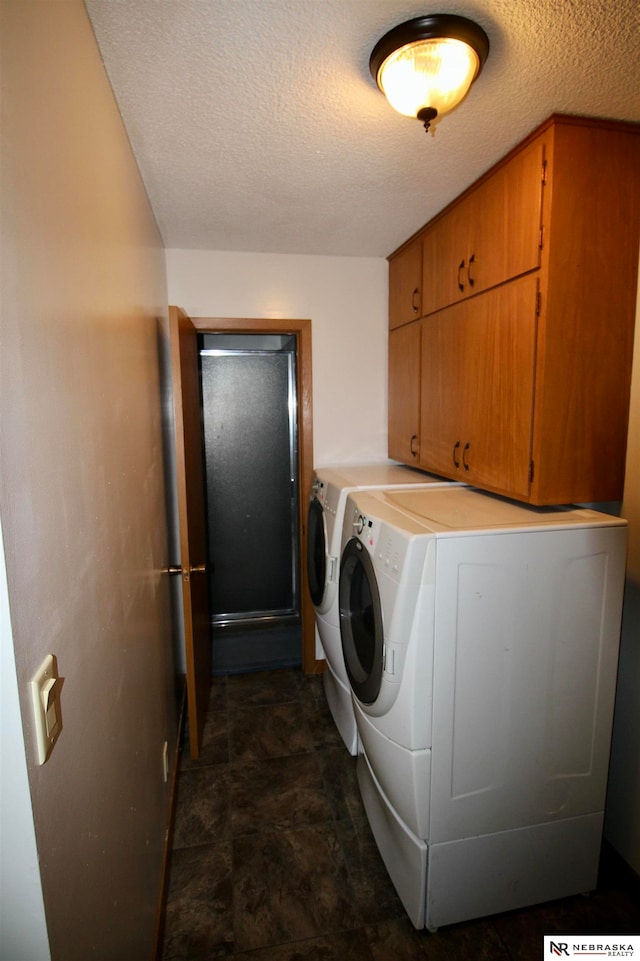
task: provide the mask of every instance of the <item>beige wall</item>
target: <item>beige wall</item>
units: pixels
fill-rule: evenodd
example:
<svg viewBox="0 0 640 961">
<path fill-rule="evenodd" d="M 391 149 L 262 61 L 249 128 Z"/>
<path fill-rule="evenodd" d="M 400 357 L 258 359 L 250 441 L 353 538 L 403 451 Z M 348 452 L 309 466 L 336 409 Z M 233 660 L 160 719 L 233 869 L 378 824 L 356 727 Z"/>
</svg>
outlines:
<svg viewBox="0 0 640 961">
<path fill-rule="evenodd" d="M 0 502 L 6 565 L 11 638 L 3 642 L 3 667 L 12 637 L 15 657 L 12 688 L 19 693 L 24 731 L 23 745 L 13 736 L 10 749 L 28 773 L 51 954 L 54 961 L 142 961 L 151 957 L 168 801 L 162 770 L 162 746 L 166 739 L 174 750 L 176 726 L 168 587 L 160 571 L 167 561 L 158 342 L 167 313 L 164 252 L 81 0 L 3 0 L 0 5 L 2 115 L 2 202 Z M 46 765 L 37 766 L 27 684 L 46 653 L 56 654 L 62 678 L 62 735 Z M 38 924 L 37 891 L 29 905 L 4 921 L 2 958 L 44 960 L 25 946 L 32 914 Z M 29 862 L 29 825 L 3 824 L 3 842 L 15 863 Z M 17 732 L 16 709 L 3 704 L 3 719 Z"/>
<path fill-rule="evenodd" d="M 629 540 L 628 575 L 630 581 L 640 588 L 640 265 L 636 317 L 636 335 L 634 345 L 634 357 L 631 394 L 630 415 L 623 510 L 624 516 L 628 518 L 630 523 Z M 640 646 L 640 631 L 638 639 Z"/>
<path fill-rule="evenodd" d="M 615 721 L 605 830 L 606 836 L 640 875 L 640 286 L 639 282 L 636 318 L 636 330 L 624 499 L 621 513 L 629 520 L 628 566 L 623 619 Z"/>
<path fill-rule="evenodd" d="M 384 258 L 362 258 L 221 252 L 171 249 L 166 252 L 170 302 L 180 306 L 193 316 L 240 317 L 310 318 L 312 323 L 314 452 L 314 465 L 387 460 L 387 333 L 388 265 Z"/>
</svg>

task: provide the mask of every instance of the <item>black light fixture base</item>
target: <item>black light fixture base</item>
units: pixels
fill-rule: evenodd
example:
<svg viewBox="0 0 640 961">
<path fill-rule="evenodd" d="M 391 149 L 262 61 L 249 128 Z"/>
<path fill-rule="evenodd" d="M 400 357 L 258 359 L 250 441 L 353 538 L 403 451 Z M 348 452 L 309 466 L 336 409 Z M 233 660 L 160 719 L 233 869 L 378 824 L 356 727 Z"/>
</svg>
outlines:
<svg viewBox="0 0 640 961">
<path fill-rule="evenodd" d="M 429 107 L 424 107 L 419 110 L 416 116 L 423 123 L 425 131 L 428 132 L 430 128 L 431 121 L 437 118 L 438 112 L 435 108 Z"/>
<path fill-rule="evenodd" d="M 394 27 L 378 41 L 371 54 L 369 63 L 370 71 L 380 90 L 385 93 L 381 77 L 381 72 L 388 58 L 404 48 L 426 41 L 446 40 L 448 39 L 460 41 L 472 49 L 477 57 L 477 68 L 474 74 L 469 80 L 469 85 L 477 78 L 486 60 L 489 50 L 489 37 L 479 25 L 461 16 L 445 14 L 435 14 L 418 17 Z M 457 91 L 457 100 L 440 102 L 437 94 L 433 96 L 426 92 L 422 102 L 427 98 L 439 103 L 441 114 L 445 113 L 459 102 L 467 92 L 468 86 Z M 424 106 L 417 112 L 417 118 L 423 122 L 424 128 L 428 132 L 434 119 L 439 115 L 436 107 Z M 399 112 L 411 116 L 415 106 L 408 111 L 396 106 Z"/>
<path fill-rule="evenodd" d="M 372 77 L 378 83 L 378 72 L 383 62 L 396 50 L 408 44 L 422 40 L 448 38 L 461 40 L 474 49 L 479 59 L 479 73 L 487 57 L 489 50 L 489 40 L 483 29 L 475 23 L 461 16 L 444 14 L 437 14 L 418 17 L 394 27 L 378 41 L 371 54 L 369 64 Z"/>
</svg>

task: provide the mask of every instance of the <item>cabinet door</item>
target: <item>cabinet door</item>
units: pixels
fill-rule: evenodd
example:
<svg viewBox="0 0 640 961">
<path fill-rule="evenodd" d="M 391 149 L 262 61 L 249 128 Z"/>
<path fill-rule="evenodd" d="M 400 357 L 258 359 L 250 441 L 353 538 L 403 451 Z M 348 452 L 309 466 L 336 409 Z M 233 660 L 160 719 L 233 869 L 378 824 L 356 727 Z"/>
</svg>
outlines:
<svg viewBox="0 0 640 961">
<path fill-rule="evenodd" d="M 407 326 L 390 331 L 389 338 L 388 445 L 388 456 L 403 463 L 417 465 L 419 450 L 419 444 L 421 337 L 421 322 L 417 321 Z"/>
<path fill-rule="evenodd" d="M 422 248 L 421 239 L 417 238 L 390 259 L 389 264 L 389 327 L 392 329 L 415 320 L 421 316 L 422 310 L 421 298 L 422 284 Z"/>
<path fill-rule="evenodd" d="M 467 279 L 469 236 L 473 219 L 476 200 L 474 195 L 470 195 L 458 203 L 446 214 L 423 234 L 423 316 L 428 314 L 458 301 L 468 295 L 469 289 Z"/>
<path fill-rule="evenodd" d="M 493 174 L 479 189 L 477 215 L 473 223 L 467 275 L 468 286 L 467 293 L 477 293 L 540 267 L 543 183 L 544 177 L 544 144 L 539 138 Z"/>
<path fill-rule="evenodd" d="M 461 304 L 455 305 L 423 321 L 421 383 L 421 429 L 420 468 L 526 500 L 529 496 L 536 337 L 537 278 L 527 276 Z"/>
<path fill-rule="evenodd" d="M 539 267 L 541 241 L 544 144 L 540 138 L 526 148 L 455 205 L 423 235 L 423 316 L 484 291 Z"/>
</svg>

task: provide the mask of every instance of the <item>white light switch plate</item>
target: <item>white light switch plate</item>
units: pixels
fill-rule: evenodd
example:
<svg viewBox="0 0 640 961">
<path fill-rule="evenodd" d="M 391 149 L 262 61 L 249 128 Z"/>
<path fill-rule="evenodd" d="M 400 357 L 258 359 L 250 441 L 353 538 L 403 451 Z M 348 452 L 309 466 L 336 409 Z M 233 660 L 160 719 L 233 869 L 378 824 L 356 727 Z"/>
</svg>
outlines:
<svg viewBox="0 0 640 961">
<path fill-rule="evenodd" d="M 47 655 L 30 683 L 35 724 L 39 764 L 44 764 L 60 734 L 62 727 L 60 704 L 59 696 L 62 684 L 61 680 L 58 676 L 56 658 L 52 655 Z"/>
</svg>

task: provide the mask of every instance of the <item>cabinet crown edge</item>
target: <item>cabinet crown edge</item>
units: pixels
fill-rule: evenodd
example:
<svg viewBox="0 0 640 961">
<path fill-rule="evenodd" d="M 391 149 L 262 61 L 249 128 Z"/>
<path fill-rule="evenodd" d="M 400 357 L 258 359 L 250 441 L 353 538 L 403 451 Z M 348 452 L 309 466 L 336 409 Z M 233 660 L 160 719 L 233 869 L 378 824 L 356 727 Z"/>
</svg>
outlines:
<svg viewBox="0 0 640 961">
<path fill-rule="evenodd" d="M 590 127 L 595 129 L 622 132 L 640 136 L 640 123 L 612 119 L 571 114 L 553 113 L 534 128 L 509 151 L 480 175 L 411 235 L 387 256 L 387 261 L 391 260 L 417 239 L 426 229 L 434 224 L 457 204 L 479 187 L 481 183 L 487 180 L 501 167 L 506 164 L 546 130 L 552 127 L 567 126 Z"/>
</svg>

